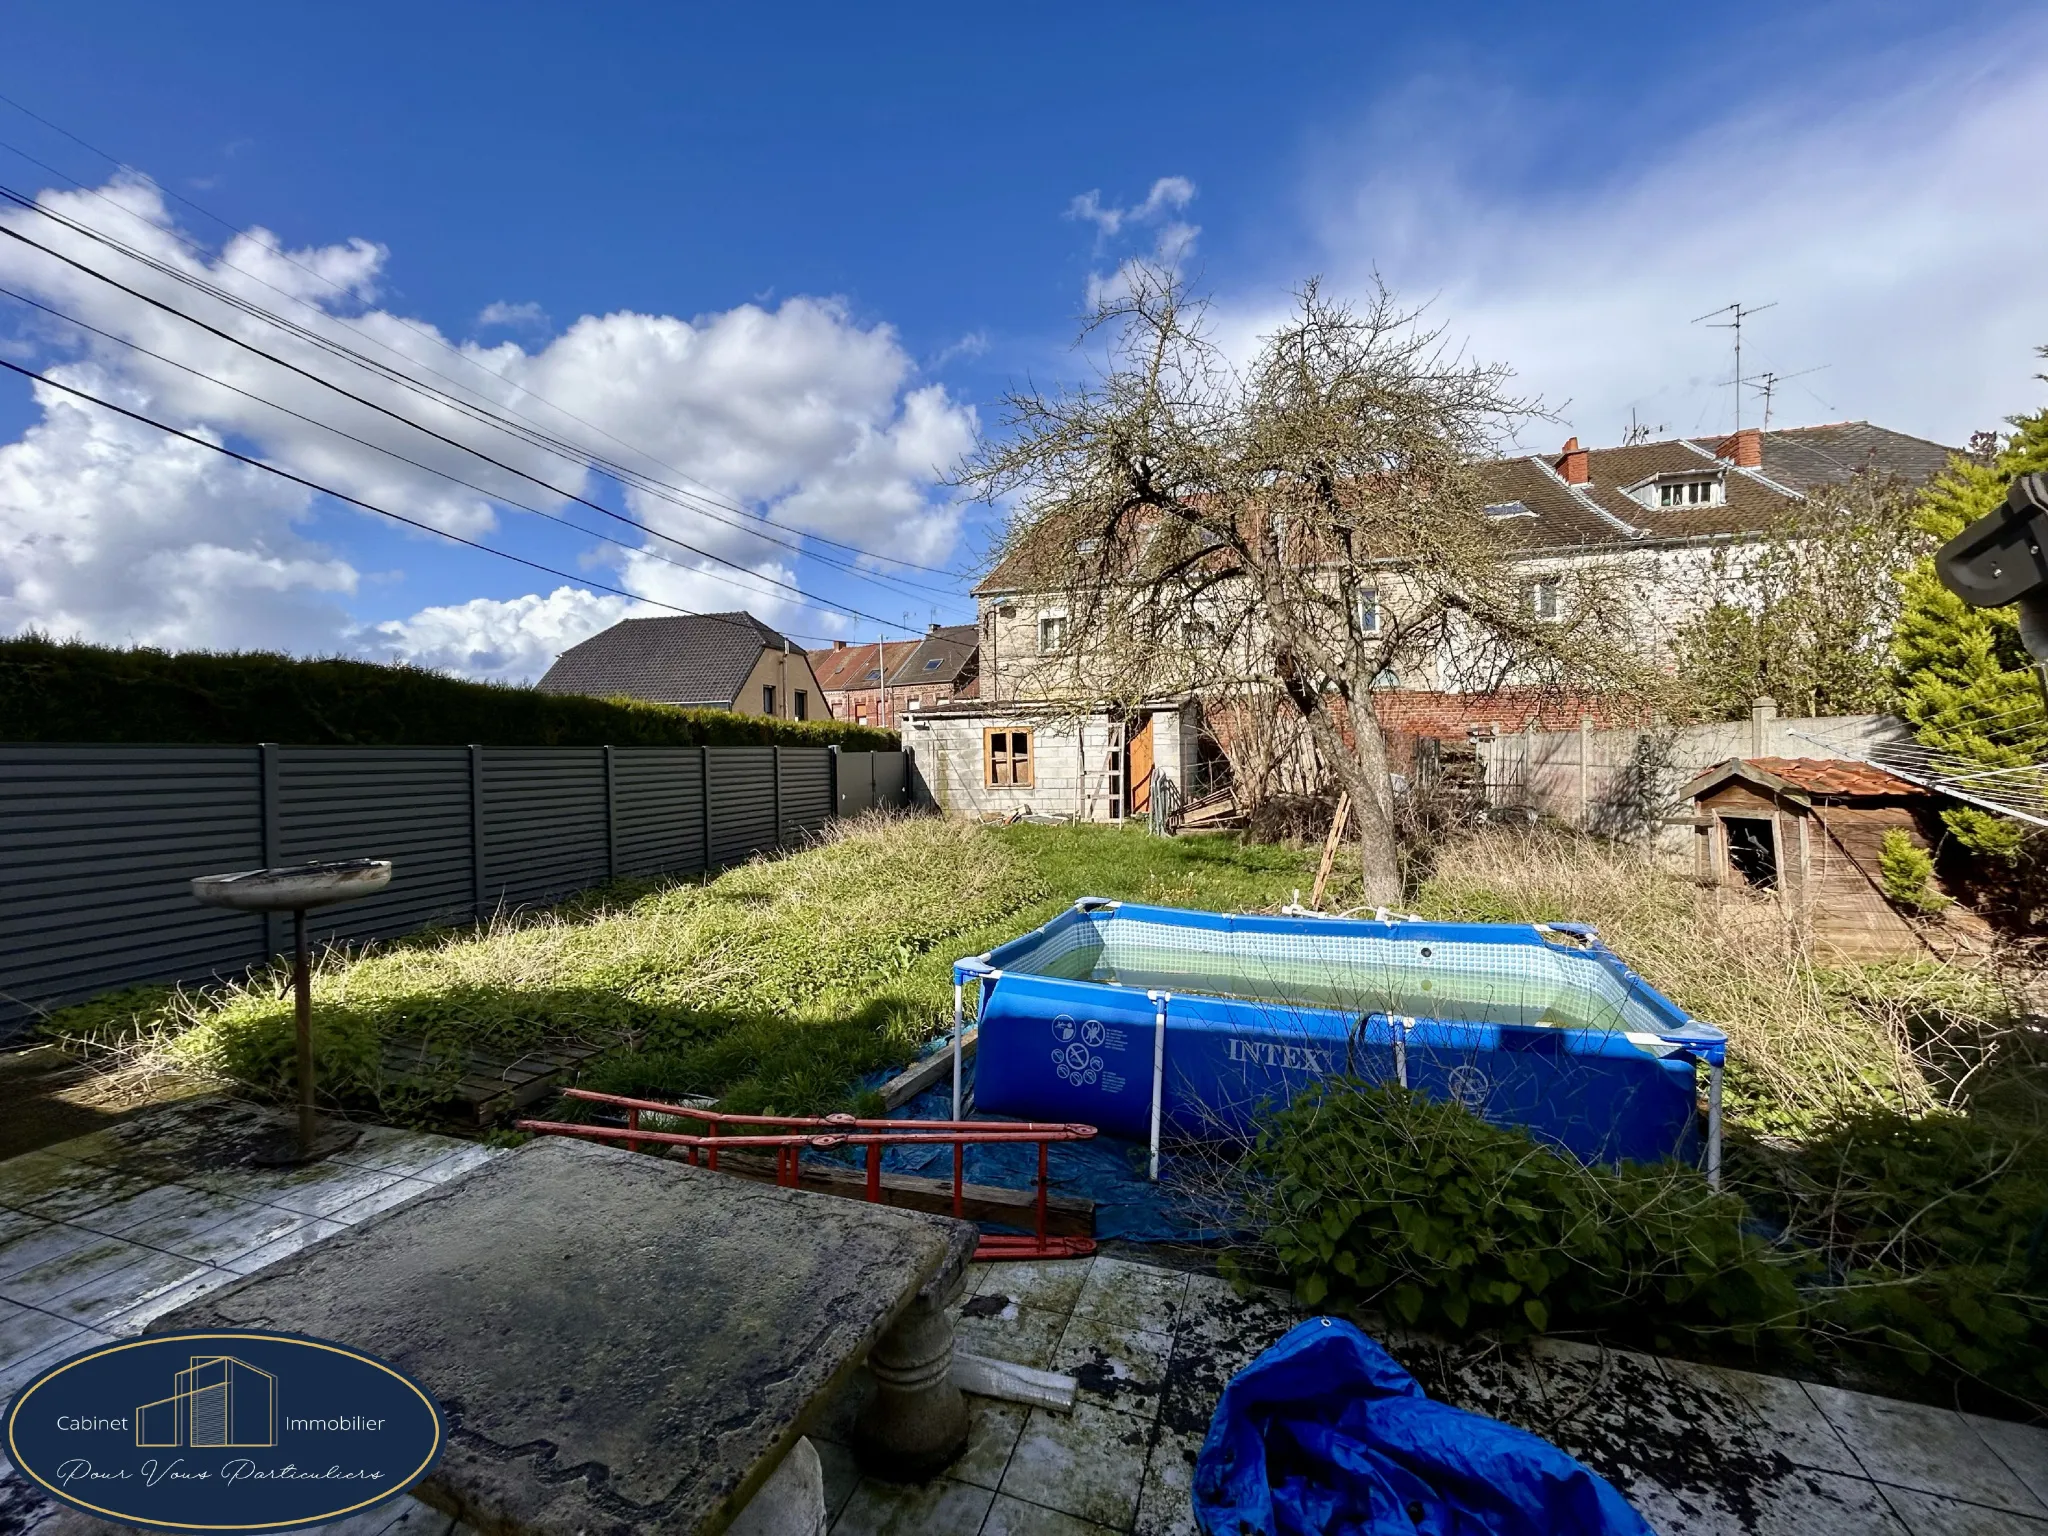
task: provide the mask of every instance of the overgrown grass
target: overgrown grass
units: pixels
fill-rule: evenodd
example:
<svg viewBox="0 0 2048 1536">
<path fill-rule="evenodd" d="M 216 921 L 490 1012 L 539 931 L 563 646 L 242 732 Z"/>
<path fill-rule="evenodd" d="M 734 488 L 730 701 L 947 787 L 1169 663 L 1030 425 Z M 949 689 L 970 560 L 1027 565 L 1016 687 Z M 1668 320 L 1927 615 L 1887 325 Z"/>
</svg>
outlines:
<svg viewBox="0 0 2048 1536">
<path fill-rule="evenodd" d="M 450 1086 L 465 1047 L 507 1055 L 568 1042 L 602 1047 L 583 1081 L 609 1091 L 712 1095 L 737 1112 L 814 1112 L 842 1106 L 861 1075 L 905 1061 L 950 1020 L 950 964 L 1047 920 L 1081 894 L 1221 909 L 1272 906 L 1303 881 L 1307 854 L 1218 838 L 1165 840 L 1110 827 L 983 827 L 959 821 L 875 816 L 837 825 L 820 845 L 784 858 L 751 862 L 704 883 L 599 892 L 562 908 L 504 918 L 483 929 L 423 936 L 352 955 L 335 950 L 321 957 L 313 985 L 321 1083 L 328 1097 L 404 1119 L 428 1114 Z M 274 972 L 217 991 L 138 990 L 59 1012 L 48 1026 L 59 1037 L 138 1045 L 147 1057 L 282 1095 L 294 1069 L 291 1003 Z M 420 1042 L 406 1072 L 385 1070 L 386 1044 Z"/>
</svg>

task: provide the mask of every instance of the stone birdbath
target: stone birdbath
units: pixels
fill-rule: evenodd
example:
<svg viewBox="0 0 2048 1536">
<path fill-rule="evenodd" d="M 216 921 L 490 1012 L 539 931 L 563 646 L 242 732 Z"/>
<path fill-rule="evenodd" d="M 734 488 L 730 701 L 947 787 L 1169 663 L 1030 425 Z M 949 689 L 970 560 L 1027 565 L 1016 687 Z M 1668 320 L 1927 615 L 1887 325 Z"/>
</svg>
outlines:
<svg viewBox="0 0 2048 1536">
<path fill-rule="evenodd" d="M 309 1163 L 352 1145 L 360 1133 L 354 1126 L 332 1122 L 323 1127 L 316 1112 L 310 1000 L 310 971 L 306 924 L 307 910 L 367 897 L 388 887 L 394 868 L 390 860 L 356 859 L 320 862 L 200 877 L 191 880 L 193 895 L 203 903 L 233 910 L 266 913 L 290 910 L 294 920 L 294 984 L 297 1044 L 298 1118 L 296 1133 L 258 1151 L 252 1160 L 272 1167 Z"/>
</svg>

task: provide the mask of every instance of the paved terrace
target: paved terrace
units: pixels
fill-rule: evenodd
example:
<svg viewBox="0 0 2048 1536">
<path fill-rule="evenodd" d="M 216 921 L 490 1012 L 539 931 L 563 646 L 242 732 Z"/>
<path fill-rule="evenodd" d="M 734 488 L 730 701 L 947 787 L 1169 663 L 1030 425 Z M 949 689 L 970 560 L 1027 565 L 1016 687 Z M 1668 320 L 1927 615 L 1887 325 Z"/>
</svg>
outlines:
<svg viewBox="0 0 2048 1536">
<path fill-rule="evenodd" d="M 1664 1536 L 1800 1533 L 1804 1536 L 2048 1536 L 2048 1432 L 1868 1395 L 1554 1340 L 1512 1353 L 1409 1336 L 1387 1340 L 1432 1394 L 1545 1434 L 1613 1479 Z M 858 1379 L 811 1433 L 825 1467 L 833 1536 L 1095 1536 L 1107 1532 L 1178 1536 L 1195 1531 L 1188 1491 L 1195 1454 L 1223 1383 L 1302 1315 L 1277 1296 L 1240 1297 L 1217 1279 L 1106 1254 L 1087 1262 L 979 1266 L 959 1310 L 962 1349 L 1075 1374 L 1082 1388 L 1071 1416 L 971 1397 L 971 1446 L 945 1475 L 919 1488 L 861 1479 L 846 1444 L 865 1384 Z M 465 1174 L 493 1153 L 449 1138 L 372 1127 L 355 1149 L 312 1169 L 265 1171 L 240 1166 L 241 1153 L 266 1122 L 260 1110 L 200 1099 L 0 1163 L 0 1401 L 41 1368 L 104 1339 L 136 1334 L 161 1313 Z M 328 1530 L 350 1536 L 461 1536 L 446 1517 L 406 1500 Z M 17 1536 L 38 1526 L 50 1508 L 0 1459 L 0 1536 Z"/>
</svg>

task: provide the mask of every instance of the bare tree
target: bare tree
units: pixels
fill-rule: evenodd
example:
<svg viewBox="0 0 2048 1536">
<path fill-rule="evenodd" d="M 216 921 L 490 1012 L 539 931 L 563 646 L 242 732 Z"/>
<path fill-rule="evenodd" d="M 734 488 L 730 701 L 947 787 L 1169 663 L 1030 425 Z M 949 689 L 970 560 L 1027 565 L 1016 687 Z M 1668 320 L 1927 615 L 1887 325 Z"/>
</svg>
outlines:
<svg viewBox="0 0 2048 1536">
<path fill-rule="evenodd" d="M 1171 271 L 1143 270 L 1092 316 L 1082 337 L 1107 343 L 1095 381 L 1079 388 L 1011 393 L 1002 435 L 985 440 L 966 464 L 962 483 L 1014 510 L 1001 553 L 1007 580 L 1065 603 L 1066 643 L 1023 684 L 1043 698 L 1127 708 L 1178 692 L 1253 701 L 1299 720 L 1323 765 L 1352 795 L 1367 899 L 1390 903 L 1400 894 L 1386 744 L 1372 705 L 1373 692 L 1399 681 L 1465 689 L 1532 684 L 1573 688 L 1639 670 L 1633 645 L 1609 621 L 1617 606 L 1596 599 L 1599 572 L 1583 564 L 1531 581 L 1500 521 L 1487 516 L 1480 465 L 1537 408 L 1511 392 L 1508 369 L 1463 358 L 1380 285 L 1358 309 L 1330 299 L 1313 280 L 1300 290 L 1291 313 L 1241 370 L 1210 339 L 1204 304 L 1191 300 Z"/>
</svg>

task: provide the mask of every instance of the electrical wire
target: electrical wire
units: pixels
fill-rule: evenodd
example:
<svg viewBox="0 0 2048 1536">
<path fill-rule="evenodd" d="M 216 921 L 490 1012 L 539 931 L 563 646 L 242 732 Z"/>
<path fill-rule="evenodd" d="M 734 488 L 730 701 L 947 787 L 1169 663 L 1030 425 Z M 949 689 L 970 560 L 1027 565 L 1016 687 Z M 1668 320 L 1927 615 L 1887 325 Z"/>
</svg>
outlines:
<svg viewBox="0 0 2048 1536">
<path fill-rule="evenodd" d="M 673 494 L 693 497 L 765 524 L 767 520 L 764 514 L 728 501 L 719 500 L 712 487 L 643 449 L 625 441 L 606 429 L 581 417 L 530 389 L 514 385 L 517 389 L 564 417 L 598 433 L 613 443 L 698 486 L 707 494 L 684 492 L 675 487 L 667 487 Z M 416 366 L 458 388 L 453 378 L 400 352 L 381 339 L 367 334 L 346 317 L 332 315 L 300 296 L 278 288 L 263 277 L 235 264 L 222 255 L 219 262 L 329 322 L 338 323 L 412 367 Z M 166 233 L 206 261 L 214 259 L 202 246 L 174 228 L 164 228 L 153 224 L 101 193 L 14 145 L 0 140 L 0 146 L 114 208 L 155 233 Z M 251 240 L 262 249 L 306 273 L 339 294 L 347 297 L 348 291 L 325 274 L 303 263 L 282 248 L 254 238 L 225 219 L 172 189 L 163 188 L 152 179 L 150 183 L 230 232 Z M 969 579 L 974 573 L 953 571 L 871 551 L 817 534 L 811 534 L 812 539 L 863 558 L 957 579 Z M 138 176 L 146 174 L 4 95 L 0 95 L 0 101 L 76 143 L 119 169 Z M 474 357 L 454 346 L 437 332 L 419 327 L 403 317 L 394 315 L 392 319 L 412 333 L 439 347 L 499 384 L 509 383 L 503 376 L 487 368 Z M 561 445 L 564 456 L 601 466 L 605 462 L 570 443 Z M 606 470 L 620 477 L 634 476 L 661 483 L 620 466 L 608 466 Z M 510 407 L 505 408 L 536 432 L 541 430 L 530 418 Z M 122 248 L 135 259 L 149 261 L 146 255 Z M 385 365 L 374 364 L 355 355 L 363 365 L 383 369 Z M 287 326 L 293 324 L 275 316 L 267 316 L 275 323 Z M 48 214 L 37 205 L 16 195 L 17 200 Z M 170 270 L 169 274 L 184 280 L 189 276 Z M 78 225 L 80 232 L 88 232 L 91 226 Z M 403 380 L 412 384 L 409 375 L 398 375 Z"/>
<path fill-rule="evenodd" d="M 334 499 L 448 541 L 474 549 L 565 580 L 685 616 L 701 618 L 762 634 L 765 628 L 756 622 L 690 609 L 603 583 L 476 541 L 392 511 L 209 440 L 1 357 L 0 367 L 187 442 Z M 816 635 L 799 635 L 795 638 L 823 639 Z"/>
<path fill-rule="evenodd" d="M 828 602 L 791 583 L 760 574 L 732 560 L 651 527 L 573 491 L 569 491 L 437 431 L 274 354 L 48 246 L 8 226 L 0 224 L 0 235 L 35 249 L 111 287 L 399 423 L 555 495 L 664 540 L 708 560 L 784 590 L 815 606 L 841 608 L 853 615 L 905 633 L 917 633 L 916 629 L 845 604 Z M 15 196 L 0 188 L 0 195 Z"/>
</svg>

